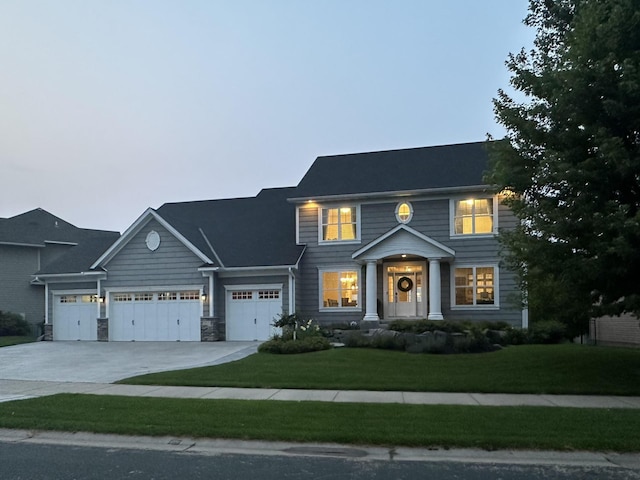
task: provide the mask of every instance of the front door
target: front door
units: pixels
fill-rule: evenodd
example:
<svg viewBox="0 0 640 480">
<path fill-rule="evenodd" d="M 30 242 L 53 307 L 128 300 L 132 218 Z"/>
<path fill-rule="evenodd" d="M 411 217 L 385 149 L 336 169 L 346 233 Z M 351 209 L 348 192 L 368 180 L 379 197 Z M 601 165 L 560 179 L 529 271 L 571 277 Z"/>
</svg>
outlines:
<svg viewBox="0 0 640 480">
<path fill-rule="evenodd" d="M 422 264 L 406 263 L 401 264 L 386 265 L 385 318 L 426 318 L 425 300 L 423 284 L 424 269 Z"/>
</svg>

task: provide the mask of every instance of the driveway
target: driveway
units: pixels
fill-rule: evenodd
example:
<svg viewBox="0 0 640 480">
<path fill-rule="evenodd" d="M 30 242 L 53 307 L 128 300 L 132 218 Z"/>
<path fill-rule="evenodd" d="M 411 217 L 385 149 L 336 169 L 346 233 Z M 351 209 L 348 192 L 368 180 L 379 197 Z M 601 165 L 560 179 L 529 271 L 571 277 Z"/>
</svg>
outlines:
<svg viewBox="0 0 640 480">
<path fill-rule="evenodd" d="M 219 364 L 242 358 L 256 352 L 259 342 L 75 342 L 61 342 L 38 342 L 0 348 L 0 380 L 16 380 L 72 382 L 110 383 L 135 375 Z"/>
</svg>

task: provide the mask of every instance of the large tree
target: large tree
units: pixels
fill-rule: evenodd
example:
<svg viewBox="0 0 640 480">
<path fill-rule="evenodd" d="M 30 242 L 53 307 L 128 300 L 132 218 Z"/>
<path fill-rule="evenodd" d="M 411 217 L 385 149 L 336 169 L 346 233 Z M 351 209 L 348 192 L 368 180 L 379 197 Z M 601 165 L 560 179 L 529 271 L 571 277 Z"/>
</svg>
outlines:
<svg viewBox="0 0 640 480">
<path fill-rule="evenodd" d="M 506 201 L 520 221 L 514 231 L 501 234 L 509 264 L 518 271 L 538 310 L 561 309 L 560 314 L 580 321 L 603 313 L 640 312 L 640 0 L 530 0 L 529 13 L 523 23 L 537 30 L 532 50 L 510 55 L 507 62 L 514 94 L 500 90 L 494 104 L 496 116 L 507 132 L 505 140 L 494 142 L 490 150 L 492 166 L 488 179 L 499 190 L 512 191 Z"/>
</svg>

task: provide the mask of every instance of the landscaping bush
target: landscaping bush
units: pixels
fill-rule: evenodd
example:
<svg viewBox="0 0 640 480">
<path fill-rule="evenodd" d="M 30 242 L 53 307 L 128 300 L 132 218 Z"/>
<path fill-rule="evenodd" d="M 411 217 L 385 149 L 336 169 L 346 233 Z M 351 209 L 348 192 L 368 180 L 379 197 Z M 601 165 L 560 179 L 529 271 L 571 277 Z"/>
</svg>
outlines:
<svg viewBox="0 0 640 480">
<path fill-rule="evenodd" d="M 27 336 L 31 334 L 31 328 L 28 322 L 22 318 L 22 316 L 18 314 L 9 312 L 4 312 L 0 311 L 0 336 Z"/>
<path fill-rule="evenodd" d="M 565 324 L 555 320 L 549 320 L 545 321 L 539 321 L 534 323 L 530 326 L 528 334 L 529 338 L 529 343 L 540 344 L 555 344 L 563 342 L 567 339 L 567 328 Z"/>
<path fill-rule="evenodd" d="M 321 336 L 310 336 L 305 338 L 294 340 L 293 339 L 287 340 L 280 338 L 272 339 L 263 343 L 258 348 L 259 353 L 285 354 L 294 354 L 305 353 L 329 349 L 331 346 L 329 341 L 325 338 Z"/>
</svg>

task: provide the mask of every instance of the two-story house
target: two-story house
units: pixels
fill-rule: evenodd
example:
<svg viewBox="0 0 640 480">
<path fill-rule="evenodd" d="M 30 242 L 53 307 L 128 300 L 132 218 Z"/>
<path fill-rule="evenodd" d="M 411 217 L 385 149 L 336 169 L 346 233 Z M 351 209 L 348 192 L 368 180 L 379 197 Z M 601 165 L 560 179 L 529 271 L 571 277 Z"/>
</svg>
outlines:
<svg viewBox="0 0 640 480">
<path fill-rule="evenodd" d="M 47 284 L 47 336 L 53 339 L 143 340 L 162 341 L 265 340 L 273 333 L 272 321 L 282 312 L 297 313 L 325 324 L 357 323 L 366 329 L 392 319 L 502 320 L 520 327 L 523 317 L 522 309 L 511 300 L 517 288 L 514 276 L 500 266 L 497 228 L 509 228 L 515 219 L 482 182 L 488 159 L 484 142 L 474 143 L 322 157 L 317 158 L 297 187 L 265 189 L 255 197 L 166 204 L 144 212 L 128 230 L 95 261 L 59 264 L 37 274 Z M 78 298 L 98 298 L 95 305 L 82 314 L 91 336 L 76 329 Z"/>
</svg>

